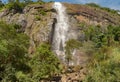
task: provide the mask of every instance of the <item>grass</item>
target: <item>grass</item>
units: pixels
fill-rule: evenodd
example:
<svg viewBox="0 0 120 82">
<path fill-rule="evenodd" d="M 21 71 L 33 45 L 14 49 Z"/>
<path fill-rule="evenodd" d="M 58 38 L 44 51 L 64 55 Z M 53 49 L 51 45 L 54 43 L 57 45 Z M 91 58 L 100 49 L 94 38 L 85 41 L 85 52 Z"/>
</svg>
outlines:
<svg viewBox="0 0 120 82">
<path fill-rule="evenodd" d="M 119 63 L 120 65 L 120 48 L 118 47 L 107 47 L 105 48 L 101 48 L 99 52 L 94 53 L 91 63 L 88 65 L 89 71 L 89 73 L 85 79 L 84 82 L 118 82 L 120 81 L 119 74 L 120 76 L 120 71 L 119 67 L 120 69 Z"/>
<path fill-rule="evenodd" d="M 40 9 L 39 8 L 38 13 L 44 16 L 47 14 L 44 9 Z"/>
<path fill-rule="evenodd" d="M 36 15 L 35 18 L 37 21 L 41 20 L 41 17 L 38 15 Z"/>
</svg>

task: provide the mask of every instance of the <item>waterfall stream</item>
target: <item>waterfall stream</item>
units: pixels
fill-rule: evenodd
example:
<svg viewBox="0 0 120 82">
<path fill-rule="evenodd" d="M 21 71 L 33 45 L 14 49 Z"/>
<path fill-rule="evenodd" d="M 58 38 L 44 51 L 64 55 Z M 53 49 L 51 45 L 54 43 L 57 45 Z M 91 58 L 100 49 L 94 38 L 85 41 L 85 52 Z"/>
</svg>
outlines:
<svg viewBox="0 0 120 82">
<path fill-rule="evenodd" d="M 55 2 L 53 6 L 54 10 L 55 9 L 57 13 L 56 20 L 57 18 L 57 23 L 56 23 L 54 32 L 52 45 L 52 49 L 62 61 L 65 61 L 65 48 L 64 50 L 65 46 L 65 43 L 67 40 L 68 26 L 69 28 L 68 21 L 68 17 L 66 13 L 66 8 L 59 2 Z"/>
</svg>

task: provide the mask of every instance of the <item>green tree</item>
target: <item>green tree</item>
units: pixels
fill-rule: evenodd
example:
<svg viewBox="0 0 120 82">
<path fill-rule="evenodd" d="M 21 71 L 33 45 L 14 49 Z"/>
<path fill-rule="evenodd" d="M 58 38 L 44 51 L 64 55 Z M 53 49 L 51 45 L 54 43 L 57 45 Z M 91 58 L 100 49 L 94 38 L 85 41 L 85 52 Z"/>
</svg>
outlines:
<svg viewBox="0 0 120 82">
<path fill-rule="evenodd" d="M 29 40 L 28 36 L 22 33 L 17 33 L 16 29 L 15 29 L 14 25 L 8 24 L 7 24 L 4 22 L 0 22 L 0 70 L 1 68 L 0 73 L 0 78 L 2 78 L 2 81 L 6 82 L 11 81 L 11 82 L 15 82 L 17 79 L 15 75 L 16 72 L 20 70 L 21 71 L 26 71 L 26 68 L 28 71 L 28 66 L 26 65 L 26 61 L 27 59 L 25 55 L 27 54 L 28 44 L 29 46 Z"/>
<path fill-rule="evenodd" d="M 102 48 L 98 51 L 96 51 L 92 57 L 92 58 L 88 66 L 88 72 L 87 76 L 86 76 L 84 81 L 82 82 L 119 82 L 120 80 L 120 73 L 119 73 L 120 71 L 119 66 L 120 68 L 119 63 L 120 65 L 119 59 L 120 61 L 120 53 L 119 48 L 115 48 L 105 47 L 107 48 Z"/>
<path fill-rule="evenodd" d="M 114 35 L 114 40 L 119 42 L 120 40 L 120 26 L 115 26 L 117 27 L 114 27 L 112 32 Z"/>
<path fill-rule="evenodd" d="M 0 0 L 0 8 L 4 6 L 3 2 Z"/>
<path fill-rule="evenodd" d="M 38 47 L 36 52 L 30 62 L 30 65 L 32 69 L 32 79 L 34 79 L 34 81 L 38 82 L 39 81 L 43 78 L 48 78 L 54 74 L 59 72 L 59 62 L 56 56 L 52 53 L 50 49 L 50 45 L 45 43 L 41 43 L 39 47 Z"/>
<path fill-rule="evenodd" d="M 22 12 L 23 9 L 25 5 L 21 3 L 17 2 L 11 2 L 13 3 L 9 3 L 7 6 L 8 9 L 11 10 L 15 10 L 15 12 Z"/>
</svg>

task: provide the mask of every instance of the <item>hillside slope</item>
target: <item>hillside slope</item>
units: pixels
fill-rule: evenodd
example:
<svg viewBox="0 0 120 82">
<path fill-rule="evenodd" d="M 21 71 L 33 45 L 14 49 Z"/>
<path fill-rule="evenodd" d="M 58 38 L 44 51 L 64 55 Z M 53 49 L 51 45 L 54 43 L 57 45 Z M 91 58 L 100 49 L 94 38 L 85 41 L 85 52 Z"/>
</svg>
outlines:
<svg viewBox="0 0 120 82">
<path fill-rule="evenodd" d="M 113 10 L 108 10 L 94 6 L 77 4 L 61 3 L 66 7 L 66 12 L 69 20 L 68 41 L 66 42 L 66 46 L 68 43 L 68 48 L 73 50 L 75 46 L 79 47 L 80 48 L 75 49 L 75 53 L 68 59 L 71 59 L 68 63 L 72 61 L 73 65 L 74 66 L 70 66 L 70 68 L 66 68 L 67 66 L 66 64 L 62 63 L 63 67 L 62 68 L 61 75 L 63 82 L 70 80 L 70 81 L 75 80 L 83 81 L 85 77 L 87 74 L 89 75 L 86 80 L 92 79 L 91 80 L 91 82 L 95 81 L 98 82 L 98 80 L 93 80 L 95 79 L 99 79 L 93 77 L 94 75 L 95 70 L 97 70 L 95 67 L 100 65 L 101 67 L 104 66 L 100 69 L 101 71 L 105 69 L 105 65 L 108 70 L 109 66 L 113 67 L 108 64 L 112 61 L 115 66 L 116 64 L 116 68 L 118 67 L 119 63 L 119 59 L 116 58 L 115 54 L 117 54 L 118 58 L 119 58 L 119 54 L 120 36 L 120 16 L 119 14 L 115 12 L 110 12 Z M 0 21 L 1 21 L 5 21 L 6 23 L 15 25 L 17 27 L 13 30 L 17 33 L 15 34 L 23 33 L 27 34 L 29 37 L 29 43 L 30 43 L 28 51 L 29 56 L 26 60 L 30 60 L 31 57 L 31 62 L 28 61 L 28 66 L 30 66 L 32 71 L 28 72 L 28 76 L 24 74 L 22 77 L 31 79 L 32 76 L 32 81 L 35 79 L 39 80 L 42 78 L 41 71 L 46 74 L 47 73 L 46 69 L 47 65 L 51 62 L 51 60 L 57 61 L 57 58 L 54 57 L 51 51 L 51 46 L 47 46 L 41 43 L 47 43 L 51 45 L 52 45 L 52 43 L 56 22 L 57 24 L 57 12 L 53 7 L 54 2 L 50 2 L 48 3 L 42 3 L 44 4 L 35 3 L 27 5 L 23 8 L 21 12 L 16 11 L 18 10 L 13 9 L 3 8 L 0 12 Z M 40 59 L 45 60 L 44 59 L 44 54 L 46 54 L 47 53 L 45 62 L 47 62 L 45 71 L 42 67 Z M 91 63 L 90 64 L 89 66 L 93 66 L 95 68 L 90 67 L 90 71 L 86 68 L 87 64 Z M 52 61 L 52 65 L 54 68 L 54 64 L 58 66 L 56 67 L 59 68 L 58 62 L 53 63 Z M 51 74 L 56 74 L 54 69 L 50 69 L 54 72 Z M 104 74 L 104 73 L 97 73 L 99 78 L 99 74 Z M 19 73 L 22 74 L 21 72 L 18 72 L 18 79 L 19 77 Z M 108 81 L 110 75 L 108 73 Z M 3 25 L 4 27 L 3 28 L 7 25 L 5 24 Z M 88 70 L 90 73 L 91 75 L 88 74 Z M 105 79 L 104 78 L 103 82 L 107 80 Z M 94 72 L 91 73 L 91 69 Z M 42 46 L 39 47 L 40 43 Z M 111 57 L 115 58 L 113 59 L 113 61 Z M 38 74 L 38 70 L 39 72 L 41 74 Z M 2 26 L 2 22 L 1 22 L 1 26 Z M 11 36 L 12 34 L 10 30 Z M 22 37 L 20 40 L 22 41 Z M 76 43 L 80 43 L 80 45 L 78 44 Z M 44 61 L 43 63 L 43 67 L 44 65 Z M 36 74 L 35 78 L 34 74 Z M 114 80 L 117 78 L 113 78 Z M 49 57 L 50 55 L 50 58 L 46 58 Z M 118 71 L 120 70 L 115 69 Z M 47 61 L 50 60 L 50 62 Z M 32 61 L 33 65 L 31 63 Z M 4 35 L 4 30 L 3 33 Z M 39 50 L 41 51 L 36 51 Z M 32 55 L 35 54 L 37 55 Z M 41 67 L 42 69 L 40 70 Z M 112 69 L 111 67 L 110 70 Z M 107 73 L 106 76 L 107 78 Z"/>
<path fill-rule="evenodd" d="M 24 8 L 22 12 L 17 12 L 17 11 L 13 9 L 11 10 L 7 9 L 3 9 L 0 13 L 0 19 L 1 21 L 5 21 L 8 23 L 12 23 L 20 25 L 22 27 L 18 30 L 21 32 L 25 32 L 30 38 L 30 42 L 29 53 L 34 53 L 36 48 L 40 43 L 45 41 L 51 43 L 53 35 L 54 25 L 57 21 L 56 20 L 56 12 L 52 7 L 53 3 L 45 3 L 43 4 L 32 4 L 28 5 Z M 104 30 L 109 25 L 113 25 L 115 26 L 120 25 L 120 15 L 119 15 L 116 13 L 114 13 L 114 14 L 105 10 L 103 10 L 99 8 L 93 7 L 86 5 L 75 4 L 63 3 L 66 8 L 67 13 L 69 18 L 70 25 L 69 30 L 69 39 L 85 40 L 85 33 L 83 33 L 84 28 L 83 27 L 87 28 L 88 27 L 91 25 L 96 26 L 101 26 Z M 83 52 L 79 52 L 77 53 L 81 53 L 85 54 Z"/>
</svg>

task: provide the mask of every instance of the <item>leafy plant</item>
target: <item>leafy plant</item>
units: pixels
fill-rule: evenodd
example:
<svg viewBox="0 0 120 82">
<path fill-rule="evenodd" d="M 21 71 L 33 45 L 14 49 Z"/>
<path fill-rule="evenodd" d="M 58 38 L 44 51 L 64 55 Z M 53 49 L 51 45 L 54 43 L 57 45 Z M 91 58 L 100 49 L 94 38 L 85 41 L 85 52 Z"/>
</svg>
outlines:
<svg viewBox="0 0 120 82">
<path fill-rule="evenodd" d="M 10 10 L 15 10 L 17 12 L 22 12 L 23 8 L 26 6 L 25 3 L 21 2 L 12 2 L 10 3 L 9 3 L 5 6 Z"/>
<path fill-rule="evenodd" d="M 39 14 L 40 14 L 44 16 L 48 13 L 45 12 L 45 10 L 41 9 L 38 10 Z"/>
<path fill-rule="evenodd" d="M 4 5 L 1 0 L 0 1 L 0 9 L 3 8 Z"/>
<path fill-rule="evenodd" d="M 15 73 L 19 70 L 23 71 L 27 69 L 27 71 L 29 67 L 27 66 L 25 62 L 26 62 L 27 59 L 26 58 L 25 54 L 27 54 L 27 51 L 29 43 L 28 39 L 29 40 L 28 36 L 22 33 L 17 33 L 16 29 L 15 29 L 14 25 L 8 24 L 7 24 L 4 22 L 0 22 L 0 62 L 1 60 L 0 65 L 0 69 L 3 69 L 1 70 L 0 71 L 0 78 L 2 78 L 2 81 L 6 81 L 5 82 L 9 81 L 13 82 L 17 81 L 17 79 L 15 75 Z"/>
<path fill-rule="evenodd" d="M 37 21 L 42 19 L 41 18 L 41 17 L 37 15 L 36 14 L 35 18 Z"/>
<path fill-rule="evenodd" d="M 42 43 L 42 45 L 41 43 L 39 47 L 38 47 L 36 52 L 30 62 L 30 65 L 32 69 L 32 79 L 34 79 L 34 81 L 39 81 L 43 78 L 48 78 L 56 73 L 58 73 L 60 69 L 59 68 L 59 62 L 56 56 L 52 53 L 50 49 L 50 45 L 46 44 L 47 43 Z"/>
<path fill-rule="evenodd" d="M 120 52 L 119 52 L 118 48 L 110 48 L 106 47 L 108 48 L 107 51 L 108 52 L 104 52 L 100 50 L 101 53 L 97 52 L 95 53 L 92 60 L 91 61 L 91 62 L 88 67 L 90 69 L 88 70 L 89 72 L 87 76 L 84 81 L 85 82 L 118 82 L 120 81 L 119 74 L 120 76 L 119 71 L 120 73 L 119 66 L 120 68 L 119 64 L 120 64 L 118 61 L 120 58 L 117 56 L 120 56 Z M 107 53 L 111 51 L 112 51 L 112 53 Z"/>
</svg>

